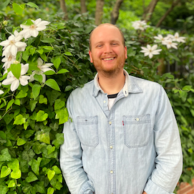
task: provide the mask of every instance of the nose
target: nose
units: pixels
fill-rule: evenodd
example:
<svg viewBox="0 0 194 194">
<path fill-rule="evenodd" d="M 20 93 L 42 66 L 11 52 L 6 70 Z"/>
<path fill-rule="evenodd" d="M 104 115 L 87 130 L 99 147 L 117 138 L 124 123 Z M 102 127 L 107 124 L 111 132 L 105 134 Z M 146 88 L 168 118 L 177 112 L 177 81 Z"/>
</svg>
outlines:
<svg viewBox="0 0 194 194">
<path fill-rule="evenodd" d="M 112 53 L 112 48 L 110 44 L 105 44 L 104 48 L 104 52 L 105 54 L 110 53 Z"/>
</svg>

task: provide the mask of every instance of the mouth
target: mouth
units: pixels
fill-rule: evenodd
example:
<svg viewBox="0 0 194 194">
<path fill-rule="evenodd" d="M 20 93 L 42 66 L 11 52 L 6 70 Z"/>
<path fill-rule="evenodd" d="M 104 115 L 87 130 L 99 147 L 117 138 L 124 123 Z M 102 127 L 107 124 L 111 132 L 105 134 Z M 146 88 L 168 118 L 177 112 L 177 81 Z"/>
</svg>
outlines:
<svg viewBox="0 0 194 194">
<path fill-rule="evenodd" d="M 117 57 L 110 57 L 108 58 L 102 58 L 102 60 L 106 61 L 110 61 L 115 59 Z"/>
</svg>

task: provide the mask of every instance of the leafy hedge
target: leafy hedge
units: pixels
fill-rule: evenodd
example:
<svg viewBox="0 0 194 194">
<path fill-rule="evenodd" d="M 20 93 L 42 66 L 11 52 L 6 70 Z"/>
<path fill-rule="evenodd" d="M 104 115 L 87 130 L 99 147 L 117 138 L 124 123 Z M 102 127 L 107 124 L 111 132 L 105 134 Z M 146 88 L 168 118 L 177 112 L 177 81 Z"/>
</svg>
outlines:
<svg viewBox="0 0 194 194">
<path fill-rule="evenodd" d="M 93 19 L 87 15 L 76 15 L 73 19 L 65 22 L 59 19 L 58 15 L 52 18 L 52 21 L 45 30 L 39 32 L 38 36 L 20 40 L 27 44 L 25 50 L 17 52 L 17 60 L 20 63 L 12 64 L 7 70 L 16 75 L 19 71 L 21 64 L 29 64 L 29 68 L 26 75 L 31 76 L 34 71 L 39 71 L 34 77 L 34 81 L 30 82 L 24 86 L 20 85 L 13 93 L 10 89 L 10 85 L 1 85 L 0 90 L 5 91 L 0 96 L 0 173 L 0 194 L 6 194 L 25 193 L 29 194 L 42 193 L 52 194 L 53 193 L 64 194 L 69 192 L 64 182 L 59 165 L 59 147 L 64 141 L 62 132 L 63 124 L 68 118 L 68 114 L 65 103 L 71 91 L 77 87 L 81 87 L 87 82 L 93 79 L 95 72 L 94 66 L 90 64 L 88 54 L 88 42 L 89 34 L 93 28 Z M 159 29 L 150 27 L 144 31 L 123 29 L 128 49 L 128 58 L 126 62 L 125 69 L 132 75 L 160 83 L 164 87 L 168 94 L 176 116 L 180 131 L 184 157 L 184 168 L 180 181 L 189 181 L 194 174 L 193 170 L 194 146 L 193 138 L 194 116 L 193 84 L 194 78 L 191 74 L 186 77 L 179 77 L 170 73 L 159 75 L 157 72 L 158 66 L 167 61 L 171 63 L 190 63 L 193 57 L 190 53 L 193 52 L 194 46 L 191 40 L 193 37 L 187 37 L 186 42 L 178 45 L 178 49 L 169 49 L 163 44 L 154 42 L 154 37 L 164 32 Z M 0 42 L 5 41 L 15 29 L 21 31 L 20 27 L 14 26 L 9 20 L 9 25 L 4 21 L 1 22 Z M 151 58 L 144 56 L 141 52 L 141 46 L 145 47 L 148 44 L 152 45 L 156 44 L 162 50 L 159 55 L 155 55 Z M 38 67 L 38 59 L 41 58 L 46 63 L 52 63 L 51 70 L 42 73 Z M 4 81 L 7 75 L 1 62 L 0 69 L 0 81 Z M 21 6 L 14 5 L 12 12 L 19 13 Z M 32 25 L 31 20 L 23 21 L 26 25 Z M 4 48 L 0 47 L 0 56 Z M 43 80 L 44 74 L 46 77 L 45 83 Z"/>
</svg>

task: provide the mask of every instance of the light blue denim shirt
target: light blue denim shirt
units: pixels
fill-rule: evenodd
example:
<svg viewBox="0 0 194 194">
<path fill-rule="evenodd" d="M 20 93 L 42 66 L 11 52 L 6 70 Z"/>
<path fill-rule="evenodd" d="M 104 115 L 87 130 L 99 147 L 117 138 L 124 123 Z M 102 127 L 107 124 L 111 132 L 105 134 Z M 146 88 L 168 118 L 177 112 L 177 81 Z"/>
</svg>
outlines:
<svg viewBox="0 0 194 194">
<path fill-rule="evenodd" d="M 63 174 L 71 194 L 111 194 L 142 194 L 144 190 L 149 194 L 172 194 L 182 172 L 182 153 L 178 128 L 170 102 L 163 88 L 158 84 L 153 82 L 130 76 L 124 70 L 126 77 L 125 85 L 116 98 L 111 110 L 108 109 L 108 99 L 107 94 L 102 91 L 98 84 L 97 75 L 94 80 L 86 84 L 83 88 L 79 88 L 73 91 L 68 99 L 67 106 L 71 119 L 64 124 L 64 143 L 61 147 L 60 154 L 60 163 Z"/>
</svg>

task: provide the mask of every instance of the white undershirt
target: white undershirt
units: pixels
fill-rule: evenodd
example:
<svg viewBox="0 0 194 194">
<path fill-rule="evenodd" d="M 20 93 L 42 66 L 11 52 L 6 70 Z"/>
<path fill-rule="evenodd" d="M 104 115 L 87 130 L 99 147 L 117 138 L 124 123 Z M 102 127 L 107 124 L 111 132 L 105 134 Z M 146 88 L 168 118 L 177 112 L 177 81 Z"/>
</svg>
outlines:
<svg viewBox="0 0 194 194">
<path fill-rule="evenodd" d="M 108 99 L 108 103 L 109 111 L 111 109 L 113 105 L 116 98 L 110 98 Z"/>
</svg>

